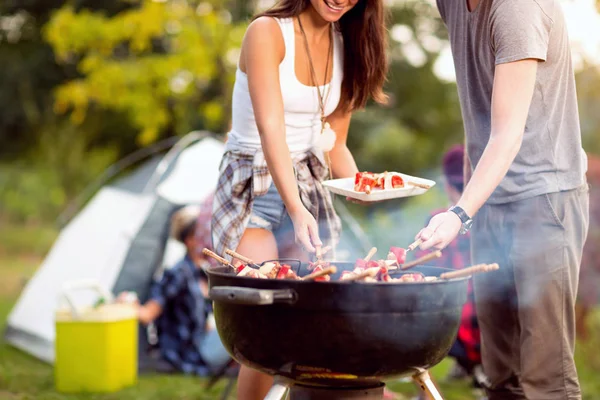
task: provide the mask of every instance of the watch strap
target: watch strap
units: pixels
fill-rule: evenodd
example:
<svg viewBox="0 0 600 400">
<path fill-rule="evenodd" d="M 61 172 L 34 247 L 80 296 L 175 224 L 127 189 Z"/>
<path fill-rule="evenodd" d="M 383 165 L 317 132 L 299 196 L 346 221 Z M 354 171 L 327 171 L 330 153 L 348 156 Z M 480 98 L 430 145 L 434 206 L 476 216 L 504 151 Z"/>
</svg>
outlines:
<svg viewBox="0 0 600 400">
<path fill-rule="evenodd" d="M 464 225 L 466 223 L 471 220 L 471 218 L 461 207 L 457 206 L 453 206 L 447 211 L 450 211 L 456 214 Z"/>
</svg>

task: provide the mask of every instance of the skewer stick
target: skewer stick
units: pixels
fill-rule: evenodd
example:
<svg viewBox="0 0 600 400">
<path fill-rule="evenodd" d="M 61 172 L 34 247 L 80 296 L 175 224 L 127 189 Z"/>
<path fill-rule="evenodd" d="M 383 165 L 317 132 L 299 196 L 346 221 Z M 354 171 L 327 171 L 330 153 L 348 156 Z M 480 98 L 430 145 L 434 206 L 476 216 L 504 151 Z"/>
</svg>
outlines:
<svg viewBox="0 0 600 400">
<path fill-rule="evenodd" d="M 365 256 L 364 261 L 368 261 L 374 256 L 377 251 L 377 248 L 375 247 L 373 247 L 368 253 L 366 257 Z"/>
<path fill-rule="evenodd" d="M 246 257 L 232 250 L 226 248 L 225 253 L 235 258 L 236 258 L 246 264 L 250 264 L 256 267 L 260 267 L 259 265 L 255 263 L 252 259 Z"/>
<path fill-rule="evenodd" d="M 322 276 L 333 274 L 337 272 L 337 268 L 335 266 L 331 266 L 320 271 L 315 272 L 302 278 L 303 281 L 309 281 Z"/>
<path fill-rule="evenodd" d="M 474 274 L 488 272 L 500 269 L 499 268 L 499 265 L 495 263 L 496 264 L 481 264 L 475 265 L 470 267 L 455 271 L 444 273 L 440 275 L 440 279 L 452 279 L 466 277 Z"/>
<path fill-rule="evenodd" d="M 320 249 L 321 253 L 321 257 L 322 256 L 329 252 L 332 248 L 331 244 L 326 246 Z"/>
<path fill-rule="evenodd" d="M 442 255 L 442 251 L 438 250 L 417 259 L 411 262 L 401 265 L 399 269 L 403 271 L 424 263 L 434 259 L 440 258 Z"/>
<path fill-rule="evenodd" d="M 418 239 L 410 245 L 408 246 L 407 251 L 412 251 L 416 249 L 423 241 L 420 237 L 419 239 Z"/>
<path fill-rule="evenodd" d="M 374 277 L 377 275 L 377 271 L 378 272 L 376 268 L 371 269 L 368 269 L 360 273 L 356 274 L 344 279 L 343 281 L 354 281 L 361 280 L 368 277 Z"/>
<path fill-rule="evenodd" d="M 317 246 L 315 249 L 316 251 L 316 255 L 317 263 L 321 263 L 323 258 L 323 255 L 321 246 Z"/>
<path fill-rule="evenodd" d="M 202 251 L 203 254 L 214 259 L 223 264 L 235 269 L 235 266 L 234 266 L 227 260 L 221 257 L 205 247 Z"/>
<path fill-rule="evenodd" d="M 409 181 L 405 182 L 409 185 L 416 187 L 422 188 L 427 190 L 431 188 L 431 185 L 420 183 Z"/>
</svg>

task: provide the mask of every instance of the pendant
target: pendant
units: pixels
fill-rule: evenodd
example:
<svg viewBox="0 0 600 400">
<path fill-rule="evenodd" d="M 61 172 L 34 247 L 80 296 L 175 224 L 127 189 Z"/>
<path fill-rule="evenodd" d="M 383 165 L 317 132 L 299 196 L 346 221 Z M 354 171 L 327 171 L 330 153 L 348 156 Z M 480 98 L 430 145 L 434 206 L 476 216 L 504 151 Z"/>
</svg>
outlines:
<svg viewBox="0 0 600 400">
<path fill-rule="evenodd" d="M 335 144 L 336 139 L 336 135 L 335 131 L 331 128 L 329 123 L 325 123 L 322 130 L 321 134 L 317 141 L 317 146 L 326 153 L 332 150 Z"/>
</svg>

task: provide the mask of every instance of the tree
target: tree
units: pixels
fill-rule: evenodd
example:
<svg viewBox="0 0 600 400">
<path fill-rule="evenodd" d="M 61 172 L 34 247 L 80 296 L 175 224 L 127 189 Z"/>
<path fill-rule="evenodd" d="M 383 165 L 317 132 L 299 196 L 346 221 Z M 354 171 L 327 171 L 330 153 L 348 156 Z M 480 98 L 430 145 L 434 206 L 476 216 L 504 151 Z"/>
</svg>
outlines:
<svg viewBox="0 0 600 400">
<path fill-rule="evenodd" d="M 77 124 L 84 121 L 89 110 L 94 106 L 125 113 L 131 122 L 139 131 L 138 144 L 143 145 L 153 142 L 160 137 L 186 133 L 193 129 L 204 128 L 223 133 L 228 125 L 231 91 L 239 46 L 245 28 L 244 24 L 233 22 L 226 3 L 216 0 L 208 2 L 174 0 L 160 2 L 148 0 L 139 0 L 132 8 L 112 16 L 86 10 L 77 11 L 67 5 L 55 13 L 43 32 L 61 64 L 75 64 L 80 76 L 61 85 L 56 91 L 55 111 L 59 113 L 70 113 L 72 121 Z"/>
</svg>

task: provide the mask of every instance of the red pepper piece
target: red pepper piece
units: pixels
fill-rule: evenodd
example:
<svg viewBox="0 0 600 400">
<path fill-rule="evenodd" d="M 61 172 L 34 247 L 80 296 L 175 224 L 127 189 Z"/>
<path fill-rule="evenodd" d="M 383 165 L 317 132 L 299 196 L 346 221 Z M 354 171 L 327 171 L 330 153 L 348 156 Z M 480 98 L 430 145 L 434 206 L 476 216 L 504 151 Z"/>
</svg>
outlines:
<svg viewBox="0 0 600 400">
<path fill-rule="evenodd" d="M 400 188 L 404 187 L 404 182 L 401 176 L 397 175 L 393 175 L 391 181 L 392 188 Z"/>
<path fill-rule="evenodd" d="M 287 274 L 290 270 L 290 267 L 291 266 L 283 264 L 285 265 L 281 265 L 281 267 L 279 271 L 278 272 L 276 279 L 285 279 L 287 275 Z"/>
<path fill-rule="evenodd" d="M 390 252 L 394 254 L 396 256 L 398 264 L 404 264 L 406 260 L 406 249 L 398 247 L 390 247 Z"/>
<path fill-rule="evenodd" d="M 355 181 L 354 190 L 360 192 L 366 192 L 366 188 L 368 185 L 372 189 L 376 187 L 376 182 L 375 175 L 369 172 L 358 172 L 355 176 Z"/>
</svg>

